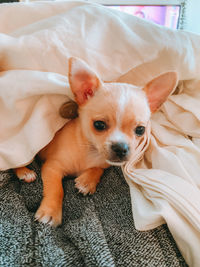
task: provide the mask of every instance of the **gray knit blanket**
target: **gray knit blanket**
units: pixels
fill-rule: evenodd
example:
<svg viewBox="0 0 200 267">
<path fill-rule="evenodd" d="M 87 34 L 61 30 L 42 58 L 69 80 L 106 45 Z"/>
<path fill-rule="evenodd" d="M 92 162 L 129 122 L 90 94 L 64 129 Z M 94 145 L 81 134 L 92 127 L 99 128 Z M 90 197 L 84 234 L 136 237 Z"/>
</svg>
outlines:
<svg viewBox="0 0 200 267">
<path fill-rule="evenodd" d="M 84 196 L 78 193 L 74 187 L 74 183 L 73 179 L 65 178 L 63 184 L 65 194 L 63 204 L 63 222 L 61 226 L 57 228 L 51 228 L 50 226 L 41 224 L 34 220 L 34 215 L 39 205 L 42 198 L 42 183 L 40 175 L 40 163 L 35 161 L 29 166 L 37 172 L 38 178 L 35 182 L 28 184 L 17 179 L 12 171 L 5 171 L 0 173 L 0 266 L 11 267 L 39 266 L 50 267 L 77 267 L 81 266 L 92 267 L 98 266 L 101 267 L 121 266 L 126 267 L 131 266 L 141 267 L 145 266 L 152 267 L 156 266 L 163 267 L 187 266 L 176 245 L 166 225 L 162 226 L 150 231 L 140 232 L 135 229 L 132 215 L 130 198 L 128 185 L 126 183 L 120 168 L 112 167 L 106 170 L 99 185 L 95 194 L 91 196 Z"/>
</svg>

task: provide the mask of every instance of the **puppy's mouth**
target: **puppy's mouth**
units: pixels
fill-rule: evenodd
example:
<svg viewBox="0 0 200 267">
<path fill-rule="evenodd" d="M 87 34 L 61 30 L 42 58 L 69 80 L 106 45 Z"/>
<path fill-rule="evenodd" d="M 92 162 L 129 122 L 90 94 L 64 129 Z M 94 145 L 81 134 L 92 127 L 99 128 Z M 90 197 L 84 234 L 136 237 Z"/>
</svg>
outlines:
<svg viewBox="0 0 200 267">
<path fill-rule="evenodd" d="M 128 161 L 116 161 L 112 160 L 114 161 L 110 160 L 107 159 L 106 162 L 107 163 L 110 165 L 115 166 L 122 166 Z"/>
<path fill-rule="evenodd" d="M 128 160 L 130 156 L 131 149 L 129 144 L 125 142 L 112 142 L 109 147 L 108 155 L 106 159 L 106 162 L 111 165 L 116 166 L 121 166 L 125 164 Z"/>
<path fill-rule="evenodd" d="M 112 153 L 114 152 L 110 150 L 109 153 L 107 149 L 102 149 L 104 150 L 98 149 L 98 147 L 97 146 L 91 143 L 90 146 L 90 152 L 95 154 L 93 155 L 96 156 L 97 156 L 97 154 L 103 158 L 104 158 L 105 162 L 110 165 L 113 166 L 122 166 L 127 163 L 128 159 L 129 159 L 129 155 L 123 156 L 123 159 L 121 155 L 120 156 L 118 155 L 117 157 L 116 153 Z"/>
</svg>

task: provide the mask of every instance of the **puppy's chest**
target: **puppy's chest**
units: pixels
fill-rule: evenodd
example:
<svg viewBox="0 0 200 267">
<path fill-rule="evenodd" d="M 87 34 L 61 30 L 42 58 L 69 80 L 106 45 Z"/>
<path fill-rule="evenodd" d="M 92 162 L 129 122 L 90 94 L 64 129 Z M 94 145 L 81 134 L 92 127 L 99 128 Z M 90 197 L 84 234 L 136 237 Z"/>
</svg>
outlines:
<svg viewBox="0 0 200 267">
<path fill-rule="evenodd" d="M 77 148 L 77 150 L 72 152 L 73 151 L 68 151 L 68 156 L 67 154 L 68 162 L 68 166 L 66 166 L 66 174 L 74 175 L 78 175 L 82 173 L 84 171 L 90 168 L 99 167 L 104 168 L 106 165 L 105 159 L 102 158 L 97 152 L 80 149 Z"/>
</svg>

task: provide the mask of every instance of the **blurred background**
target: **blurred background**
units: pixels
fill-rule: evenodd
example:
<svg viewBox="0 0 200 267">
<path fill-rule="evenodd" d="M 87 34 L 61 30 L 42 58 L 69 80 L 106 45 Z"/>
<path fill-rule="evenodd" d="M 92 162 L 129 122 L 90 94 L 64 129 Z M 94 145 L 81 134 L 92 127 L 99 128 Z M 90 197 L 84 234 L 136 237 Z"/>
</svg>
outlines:
<svg viewBox="0 0 200 267">
<path fill-rule="evenodd" d="M 84 1 L 99 3 L 107 6 L 142 18 L 167 27 L 174 29 L 181 29 L 195 33 L 200 34 L 200 0 L 89 0 L 91 1 L 86 0 Z M 40 1 L 38 0 L 0 0 L 0 3 L 23 2 L 29 2 Z M 62 0 L 49 0 L 52 1 L 64 1 Z M 42 1 L 48 1 L 44 0 Z"/>
</svg>

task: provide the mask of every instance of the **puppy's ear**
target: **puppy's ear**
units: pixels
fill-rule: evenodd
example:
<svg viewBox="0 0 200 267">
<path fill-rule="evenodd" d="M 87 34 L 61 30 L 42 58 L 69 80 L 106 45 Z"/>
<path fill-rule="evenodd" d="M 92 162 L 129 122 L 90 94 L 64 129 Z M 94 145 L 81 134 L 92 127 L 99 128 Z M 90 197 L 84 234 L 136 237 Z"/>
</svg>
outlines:
<svg viewBox="0 0 200 267">
<path fill-rule="evenodd" d="M 158 109 L 166 100 L 169 95 L 170 95 L 177 85 L 178 79 L 177 73 L 175 72 L 167 72 L 163 74 L 162 74 L 151 81 L 144 87 L 144 90 L 146 94 L 150 108 L 151 112 L 153 113 L 158 110 Z"/>
<path fill-rule="evenodd" d="M 86 63 L 81 60 L 73 57 L 69 59 L 69 74 L 68 74 L 70 86 L 73 93 L 75 97 L 75 99 L 78 105 L 83 105 L 89 98 L 93 96 L 98 89 L 100 85 L 100 81 L 96 74 L 94 73 Z"/>
</svg>

